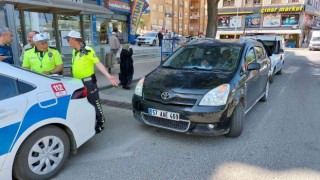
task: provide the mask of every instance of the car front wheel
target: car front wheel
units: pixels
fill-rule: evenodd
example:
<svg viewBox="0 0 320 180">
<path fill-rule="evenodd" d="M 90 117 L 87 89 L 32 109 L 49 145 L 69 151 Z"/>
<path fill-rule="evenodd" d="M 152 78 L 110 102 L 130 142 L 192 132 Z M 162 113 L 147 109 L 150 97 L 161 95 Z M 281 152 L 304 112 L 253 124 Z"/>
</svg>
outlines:
<svg viewBox="0 0 320 180">
<path fill-rule="evenodd" d="M 269 80 L 266 85 L 263 97 L 260 99 L 262 102 L 266 102 L 268 98 L 270 83 L 269 85 Z"/>
<path fill-rule="evenodd" d="M 13 170 L 13 174 L 16 179 L 48 179 L 55 175 L 62 167 L 67 158 L 69 154 L 70 148 L 70 144 L 69 139 L 66 133 L 61 129 L 57 127 L 53 126 L 47 126 L 36 131 L 29 136 L 24 142 L 21 146 L 15 158 Z"/>
<path fill-rule="evenodd" d="M 225 135 L 228 137 L 238 137 L 242 133 L 243 127 L 243 123 L 245 116 L 245 111 L 243 106 L 242 103 L 239 102 L 237 106 L 236 106 L 232 116 L 230 120 L 230 129 L 228 133 Z"/>
</svg>

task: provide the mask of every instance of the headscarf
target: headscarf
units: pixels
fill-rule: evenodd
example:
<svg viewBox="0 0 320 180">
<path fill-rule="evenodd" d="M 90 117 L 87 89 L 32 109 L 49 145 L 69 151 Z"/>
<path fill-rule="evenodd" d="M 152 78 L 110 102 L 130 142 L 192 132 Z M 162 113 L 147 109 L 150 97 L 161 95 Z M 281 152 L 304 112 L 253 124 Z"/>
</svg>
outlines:
<svg viewBox="0 0 320 180">
<path fill-rule="evenodd" d="M 123 44 L 122 47 L 122 49 L 124 49 L 128 50 L 129 48 L 129 44 Z"/>
</svg>

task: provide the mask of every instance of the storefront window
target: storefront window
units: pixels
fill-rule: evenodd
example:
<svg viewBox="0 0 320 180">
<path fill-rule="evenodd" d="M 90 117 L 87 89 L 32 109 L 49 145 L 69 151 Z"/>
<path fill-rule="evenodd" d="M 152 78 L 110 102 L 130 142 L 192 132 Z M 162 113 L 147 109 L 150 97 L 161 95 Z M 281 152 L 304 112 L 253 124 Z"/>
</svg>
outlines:
<svg viewBox="0 0 320 180">
<path fill-rule="evenodd" d="M 85 37 L 85 42 L 86 44 L 91 46 L 92 44 L 93 46 L 93 38 L 92 40 L 93 36 L 92 31 L 91 20 L 91 16 L 89 15 L 84 15 L 83 17 L 84 21 Z"/>
<path fill-rule="evenodd" d="M 29 12 L 25 11 L 24 14 L 25 26 L 27 35 L 30 31 L 37 31 L 44 34 L 50 39 L 49 42 L 49 46 L 57 47 L 56 46 L 56 44 L 54 35 L 53 22 L 53 14 L 45 13 Z"/>
<path fill-rule="evenodd" d="M 122 43 L 127 43 L 128 41 L 128 34 L 127 29 L 128 31 L 128 26 L 126 22 L 115 20 L 111 20 L 103 18 L 99 18 L 98 16 L 97 21 L 97 29 L 99 36 L 99 40 L 100 44 L 107 44 L 109 43 L 108 40 L 111 35 L 112 32 L 116 32 L 116 34 L 121 44 Z"/>
<path fill-rule="evenodd" d="M 80 20 L 79 16 L 60 15 L 58 15 L 58 16 L 58 21 L 59 33 L 61 41 L 61 46 L 69 46 L 68 42 L 64 39 L 62 38 L 65 36 L 70 32 L 70 30 L 80 31 Z"/>
</svg>

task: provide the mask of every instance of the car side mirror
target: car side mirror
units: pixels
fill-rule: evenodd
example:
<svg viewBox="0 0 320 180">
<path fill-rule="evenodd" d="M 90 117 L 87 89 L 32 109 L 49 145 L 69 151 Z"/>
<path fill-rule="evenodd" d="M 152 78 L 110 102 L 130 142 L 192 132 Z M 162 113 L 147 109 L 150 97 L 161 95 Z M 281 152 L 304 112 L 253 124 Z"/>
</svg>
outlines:
<svg viewBox="0 0 320 180">
<path fill-rule="evenodd" d="M 280 49 L 279 52 L 280 53 L 284 53 L 284 49 Z"/>
<path fill-rule="evenodd" d="M 259 70 L 261 67 L 262 66 L 258 63 L 250 63 L 247 68 L 248 71 L 257 70 Z"/>
</svg>

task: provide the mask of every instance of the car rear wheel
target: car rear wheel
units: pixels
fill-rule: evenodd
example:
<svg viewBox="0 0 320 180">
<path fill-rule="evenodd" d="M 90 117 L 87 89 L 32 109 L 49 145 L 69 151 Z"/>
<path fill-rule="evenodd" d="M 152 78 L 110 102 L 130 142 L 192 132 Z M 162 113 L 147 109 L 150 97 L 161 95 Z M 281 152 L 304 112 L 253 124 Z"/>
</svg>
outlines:
<svg viewBox="0 0 320 180">
<path fill-rule="evenodd" d="M 275 74 L 280 75 L 282 74 L 282 66 L 279 71 Z"/>
<path fill-rule="evenodd" d="M 274 76 L 275 67 L 273 71 L 272 71 L 270 76 L 269 77 L 269 81 L 272 85 Z"/>
<path fill-rule="evenodd" d="M 263 97 L 260 99 L 262 102 L 266 102 L 268 98 L 270 83 L 269 85 L 269 80 L 266 85 Z"/>
<path fill-rule="evenodd" d="M 70 144 L 69 139 L 66 133 L 61 129 L 57 127 L 53 126 L 47 126 L 36 131 L 27 138 L 21 146 L 15 158 L 15 161 L 13 167 L 13 174 L 15 178 L 20 179 L 48 179 L 55 175 L 62 167 L 67 158 L 69 154 L 70 148 Z"/>
<path fill-rule="evenodd" d="M 245 111 L 243 106 L 242 103 L 238 103 L 238 105 L 236 106 L 232 116 L 230 120 L 230 129 L 228 133 L 225 135 L 228 137 L 238 137 L 242 133 L 243 127 L 243 123 L 245 116 Z"/>
</svg>

